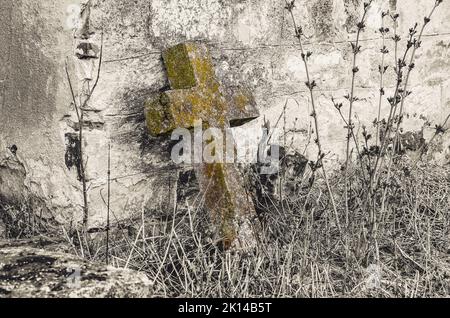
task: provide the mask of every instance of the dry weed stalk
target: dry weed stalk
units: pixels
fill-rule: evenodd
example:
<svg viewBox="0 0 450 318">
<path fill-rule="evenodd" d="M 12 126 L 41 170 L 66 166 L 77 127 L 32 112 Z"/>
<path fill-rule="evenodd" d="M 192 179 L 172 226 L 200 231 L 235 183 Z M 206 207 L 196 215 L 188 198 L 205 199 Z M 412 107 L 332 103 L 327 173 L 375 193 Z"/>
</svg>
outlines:
<svg viewBox="0 0 450 318">
<path fill-rule="evenodd" d="M 67 59 L 65 62 L 65 70 L 73 105 L 74 106 L 77 119 L 78 135 L 78 142 L 79 144 L 78 149 L 80 161 L 80 180 L 82 184 L 83 206 L 83 225 L 86 232 L 89 216 L 88 188 L 86 172 L 86 163 L 84 151 L 84 128 L 85 124 L 84 117 L 87 110 L 87 106 L 97 86 L 100 79 L 103 55 L 103 31 L 101 34 L 101 43 L 99 56 L 99 60 L 96 79 L 91 89 L 88 83 L 82 83 L 88 86 L 84 88 L 88 91 L 81 93 L 85 96 L 84 101 L 80 96 L 80 102 L 77 102 L 76 93 L 75 93 L 70 74 Z"/>
<path fill-rule="evenodd" d="M 285 0 L 286 5 L 285 7 L 290 14 L 294 28 L 296 37 L 298 41 L 302 59 L 303 60 L 306 72 L 307 82 L 305 83 L 309 90 L 311 99 L 312 111 L 311 117 L 313 118 L 316 135 L 316 139 L 315 142 L 318 148 L 318 158 L 316 163 L 312 165 L 314 171 L 321 169 L 324 177 L 330 198 L 335 217 L 335 221 L 340 233 L 342 232 L 340 222 L 338 210 L 330 184 L 326 169 L 323 161 L 326 155 L 323 151 L 320 136 L 319 123 L 315 99 L 313 90 L 317 85 L 315 80 L 311 80 L 311 76 L 309 71 L 308 60 L 312 55 L 312 51 L 305 52 L 302 39 L 303 35 L 303 30 L 301 26 L 297 26 L 296 20 L 293 11 L 296 0 L 290 0 L 292 1 Z"/>
</svg>

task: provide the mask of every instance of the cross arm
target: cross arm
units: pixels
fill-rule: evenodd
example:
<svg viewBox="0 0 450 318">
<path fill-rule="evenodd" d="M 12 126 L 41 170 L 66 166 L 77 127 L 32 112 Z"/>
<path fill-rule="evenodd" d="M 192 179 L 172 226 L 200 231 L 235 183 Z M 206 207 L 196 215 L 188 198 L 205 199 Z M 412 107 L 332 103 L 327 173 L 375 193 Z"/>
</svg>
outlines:
<svg viewBox="0 0 450 318">
<path fill-rule="evenodd" d="M 252 94 L 247 90 L 243 88 L 236 89 L 228 89 L 226 92 L 227 99 L 229 105 L 227 115 L 230 127 L 236 127 L 241 126 L 249 122 L 254 120 L 260 116 L 260 114 L 257 108 L 255 100 Z"/>
</svg>

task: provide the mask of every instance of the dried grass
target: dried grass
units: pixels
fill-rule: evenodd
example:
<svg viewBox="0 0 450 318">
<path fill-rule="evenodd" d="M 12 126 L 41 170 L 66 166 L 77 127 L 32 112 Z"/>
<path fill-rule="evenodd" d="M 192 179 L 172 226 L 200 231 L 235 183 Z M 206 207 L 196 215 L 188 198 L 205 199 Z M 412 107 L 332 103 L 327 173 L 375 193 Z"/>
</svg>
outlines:
<svg viewBox="0 0 450 318">
<path fill-rule="evenodd" d="M 155 284 L 155 296 L 167 297 L 450 297 L 450 196 L 450 168 L 427 164 L 420 165 L 413 171 L 409 171 L 410 163 L 402 161 L 393 165 L 391 183 L 388 187 L 384 212 L 379 215 L 376 238 L 370 238 L 370 216 L 359 199 L 364 190 L 357 170 L 350 170 L 353 178 L 349 209 L 350 223 L 341 236 L 335 222 L 334 212 L 326 194 L 326 185 L 318 180 L 311 189 L 299 191 L 293 200 L 273 203 L 262 216 L 265 225 L 264 233 L 260 233 L 264 243 L 251 253 L 232 251 L 224 253 L 208 242 L 208 216 L 199 206 L 174 211 L 170 219 L 146 224 L 148 233 L 142 234 L 142 223 L 131 220 L 111 237 L 110 256 L 114 266 L 131 268 L 146 272 Z M 344 193 L 341 172 L 336 172 L 331 179 L 335 197 L 339 199 L 341 221 L 345 219 Z M 101 243 L 95 247 L 96 253 L 94 260 L 103 260 L 105 248 Z M 379 261 L 373 256 L 379 252 Z"/>
</svg>

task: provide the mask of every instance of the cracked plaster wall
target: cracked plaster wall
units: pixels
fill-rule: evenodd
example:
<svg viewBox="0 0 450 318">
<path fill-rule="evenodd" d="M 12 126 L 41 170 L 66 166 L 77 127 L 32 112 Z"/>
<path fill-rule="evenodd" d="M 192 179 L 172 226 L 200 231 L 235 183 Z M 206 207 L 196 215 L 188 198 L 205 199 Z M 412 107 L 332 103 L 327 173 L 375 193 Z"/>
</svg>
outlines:
<svg viewBox="0 0 450 318">
<path fill-rule="evenodd" d="M 113 151 L 112 211 L 120 219 L 132 213 L 147 212 L 150 216 L 166 208 L 173 198 L 174 176 L 161 140 L 150 138 L 146 132 L 143 113 L 144 101 L 168 86 L 160 51 L 166 47 L 188 40 L 200 40 L 209 43 L 219 79 L 227 86 L 245 85 L 252 90 L 263 115 L 260 120 L 237 129 L 236 133 L 256 143 L 264 115 L 273 125 L 287 104 L 287 128 L 297 130 L 293 145 L 313 158 L 317 152 L 312 144 L 307 148 L 311 124 L 309 98 L 304 83 L 306 79 L 299 51 L 295 44 L 292 27 L 282 0 L 202 0 L 92 0 L 91 27 L 98 32 L 93 39 L 99 45 L 99 29 L 104 28 L 104 61 L 100 83 L 89 105 L 97 111 L 89 117 L 86 132 L 87 173 L 91 186 L 89 193 L 92 226 L 102 226 L 106 210 L 104 202 L 108 141 L 112 139 Z M 64 72 L 64 59 L 69 56 L 70 70 L 76 77 L 72 32 L 66 25 L 68 6 L 78 1 L 62 1 L 0 0 L 0 37 L 7 44 L 0 47 L 0 193 L 9 198 L 38 197 L 42 205 L 62 220 L 79 219 L 81 214 L 81 194 L 76 172 L 65 167 L 66 135 L 71 130 L 70 94 Z M 311 62 L 311 73 L 319 85 L 317 95 L 322 137 L 331 162 L 342 159 L 346 132 L 330 100 L 332 95 L 338 98 L 347 94 L 350 86 L 351 52 L 348 40 L 355 37 L 354 25 L 362 9 L 360 0 L 316 0 L 298 2 L 295 14 L 308 36 L 308 50 L 314 52 Z M 419 130 L 425 118 L 437 124 L 450 110 L 450 5 L 444 1 L 430 24 L 411 79 L 413 94 L 407 102 L 405 130 Z M 399 33 L 404 36 L 414 21 L 421 21 L 430 8 L 430 0 L 376 1 L 368 17 L 368 28 L 363 37 L 363 52 L 360 56 L 357 95 L 364 100 L 355 106 L 357 124 L 370 126 L 377 113 L 379 48 L 381 44 L 377 39 L 381 10 L 397 9 L 401 16 Z M 448 163 L 448 137 L 443 142 L 437 159 Z M 21 178 L 13 177 L 6 163 L 14 160 L 20 167 Z M 18 146 L 17 156 L 12 156 L 7 148 L 13 144 Z M 432 130 L 425 130 L 425 136 L 429 138 Z M 392 79 L 386 86 L 393 86 Z"/>
</svg>

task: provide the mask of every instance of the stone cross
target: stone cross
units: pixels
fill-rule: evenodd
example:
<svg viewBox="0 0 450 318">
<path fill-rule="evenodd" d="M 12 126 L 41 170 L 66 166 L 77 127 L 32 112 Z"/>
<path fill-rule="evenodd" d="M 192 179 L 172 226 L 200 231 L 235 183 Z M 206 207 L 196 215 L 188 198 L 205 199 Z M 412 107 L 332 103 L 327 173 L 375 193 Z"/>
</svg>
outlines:
<svg viewBox="0 0 450 318">
<path fill-rule="evenodd" d="M 204 126 L 218 128 L 223 131 L 227 128 L 239 126 L 257 118 L 259 114 L 251 94 L 242 89 L 237 92 L 229 92 L 217 81 L 212 61 L 206 46 L 198 43 L 188 42 L 170 48 L 163 53 L 163 57 L 172 90 L 163 93 L 156 99 L 147 101 L 146 106 L 147 126 L 151 135 L 155 136 L 167 134 L 178 128 L 192 129 L 198 120 L 202 121 Z M 242 178 L 234 164 L 226 163 L 195 163 L 194 168 L 199 183 L 202 196 L 216 228 L 217 240 L 226 249 L 233 247 L 244 248 L 256 242 L 255 236 L 256 216 L 254 205 L 244 189 Z"/>
</svg>

